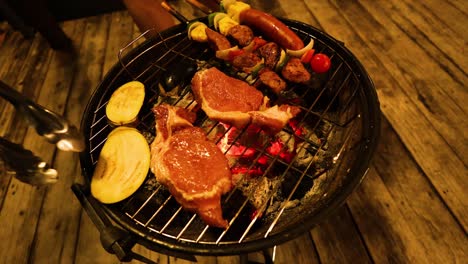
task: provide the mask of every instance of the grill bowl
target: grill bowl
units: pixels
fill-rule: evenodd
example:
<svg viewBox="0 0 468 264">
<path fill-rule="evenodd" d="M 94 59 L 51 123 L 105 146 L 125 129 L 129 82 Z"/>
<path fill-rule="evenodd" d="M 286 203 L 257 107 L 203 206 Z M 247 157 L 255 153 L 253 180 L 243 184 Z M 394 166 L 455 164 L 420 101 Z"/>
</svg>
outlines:
<svg viewBox="0 0 468 264">
<path fill-rule="evenodd" d="M 245 198 L 237 191 L 233 191 L 227 199 L 223 197 L 223 210 L 232 226 L 226 231 L 206 226 L 195 214 L 184 211 L 165 189 L 156 185 L 150 172 L 145 183 L 132 197 L 112 205 L 97 204 L 111 219 L 132 234 L 145 246 L 198 255 L 234 255 L 260 250 L 291 240 L 325 219 L 327 215 L 339 207 L 363 179 L 378 141 L 380 126 L 380 112 L 378 99 L 373 83 L 361 63 L 341 42 L 311 26 L 297 21 L 281 19 L 307 43 L 312 37 L 315 42 L 314 49 L 330 56 L 333 66 L 327 74 L 314 75 L 314 85 L 293 87 L 302 100 L 303 122 L 311 127 L 315 138 L 322 138 L 315 142 L 315 160 L 301 167 L 279 160 L 275 161 L 284 172 L 277 174 L 282 183 L 279 188 L 282 198 L 270 199 L 269 212 L 259 219 L 251 218 L 252 208 Z M 83 115 L 81 126 L 87 143 L 87 149 L 79 155 L 84 178 L 89 185 L 102 146 L 112 128 L 105 118 L 105 106 L 114 90 L 128 81 L 139 80 L 146 85 L 146 97 L 136 127 L 150 138 L 154 136 L 154 118 L 150 110 L 160 97 L 159 85 L 170 72 L 179 70 L 187 62 L 210 59 L 214 55 L 204 44 L 194 43 L 187 39 L 185 25 L 180 25 L 162 32 L 158 37 L 148 40 L 127 52 L 106 75 L 93 94 Z M 189 88 L 189 79 L 181 82 L 183 88 Z M 182 93 L 178 99 L 183 100 L 188 94 Z M 210 121 L 202 118 L 199 125 Z M 291 135 L 292 131 L 285 128 L 285 133 Z M 305 142 L 313 141 L 306 135 Z"/>
</svg>

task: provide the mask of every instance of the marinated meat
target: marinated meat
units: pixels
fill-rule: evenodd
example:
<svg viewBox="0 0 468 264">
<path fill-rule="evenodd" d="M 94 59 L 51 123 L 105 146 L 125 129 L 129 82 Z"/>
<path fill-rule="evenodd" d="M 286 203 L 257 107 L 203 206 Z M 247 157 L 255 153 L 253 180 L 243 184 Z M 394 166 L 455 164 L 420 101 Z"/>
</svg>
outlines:
<svg viewBox="0 0 468 264">
<path fill-rule="evenodd" d="M 192 80 L 192 90 L 198 103 L 209 117 L 215 120 L 224 121 L 232 124 L 237 127 L 243 127 L 249 123 L 251 118 L 248 112 L 259 110 L 263 103 L 263 94 L 259 91 L 246 83 L 226 75 L 215 67 L 209 69 L 200 71 L 195 74 Z"/>
<path fill-rule="evenodd" d="M 201 128 L 193 127 L 194 115 L 181 108 L 168 105 L 161 105 L 153 108 L 156 120 L 156 137 L 151 145 L 151 170 L 154 174 L 158 182 L 166 186 L 177 201 L 186 209 L 197 213 L 205 223 L 212 226 L 226 228 L 229 223 L 223 218 L 220 197 L 231 189 L 231 174 L 226 157 L 214 143 L 209 141 Z"/>
<path fill-rule="evenodd" d="M 252 67 L 253 67 L 262 61 L 262 60 L 257 54 L 249 52 L 245 52 L 235 57 L 232 61 L 232 65 L 237 68 L 247 73 L 249 73 L 252 71 Z"/>
<path fill-rule="evenodd" d="M 269 69 L 264 68 L 266 69 L 262 69 L 259 73 L 259 81 L 270 89 L 275 93 L 278 94 L 286 88 L 286 82 L 275 72 Z"/>
<path fill-rule="evenodd" d="M 223 50 L 231 48 L 231 45 L 229 41 L 226 37 L 219 33 L 207 27 L 205 30 L 209 44 L 214 51 L 221 50 Z"/>
<path fill-rule="evenodd" d="M 196 73 L 192 80 L 192 90 L 194 93 L 196 101 L 211 119 L 224 122 L 229 123 L 239 128 L 243 127 L 251 123 L 255 124 L 272 133 L 277 133 L 286 125 L 288 121 L 299 113 L 300 109 L 295 106 L 285 105 L 269 107 L 267 105 L 269 100 L 259 91 L 245 82 L 226 75 L 215 67 L 200 71 Z"/>
<path fill-rule="evenodd" d="M 252 120 L 251 122 L 258 125 L 267 132 L 274 134 L 278 133 L 289 121 L 291 119 L 301 112 L 300 108 L 295 106 L 285 105 L 280 106 L 276 105 L 275 106 L 267 108 L 261 111 L 254 111 L 248 112 Z"/>
<path fill-rule="evenodd" d="M 270 42 L 260 47 L 259 50 L 260 55 L 264 58 L 265 62 L 265 66 L 273 70 L 279 58 L 281 50 L 279 46 L 275 43 L 274 42 Z"/>
<path fill-rule="evenodd" d="M 311 77 L 310 73 L 307 70 L 304 66 L 299 58 L 291 58 L 286 64 L 283 68 L 281 72 L 282 75 L 285 79 L 295 83 L 305 83 L 309 81 Z"/>
<path fill-rule="evenodd" d="M 231 27 L 228 32 L 228 36 L 234 39 L 239 45 L 243 47 L 249 45 L 251 41 L 252 41 L 254 37 L 254 33 L 253 32 L 248 26 L 242 25 L 236 25 L 232 27 Z"/>
</svg>

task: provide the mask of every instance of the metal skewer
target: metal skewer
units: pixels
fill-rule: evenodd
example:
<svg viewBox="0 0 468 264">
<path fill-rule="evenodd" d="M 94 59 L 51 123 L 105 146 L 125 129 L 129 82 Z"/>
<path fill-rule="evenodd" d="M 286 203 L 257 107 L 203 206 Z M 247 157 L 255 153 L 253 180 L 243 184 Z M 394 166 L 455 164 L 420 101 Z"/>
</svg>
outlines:
<svg viewBox="0 0 468 264">
<path fill-rule="evenodd" d="M 209 14 L 213 13 L 213 12 L 209 7 L 202 3 L 197 0 L 184 0 L 187 2 L 204 13 L 208 15 Z"/>
<path fill-rule="evenodd" d="M 162 1 L 161 6 L 178 20 L 182 23 L 188 24 L 189 22 L 190 21 L 186 18 L 179 12 L 170 5 L 165 1 Z"/>
</svg>

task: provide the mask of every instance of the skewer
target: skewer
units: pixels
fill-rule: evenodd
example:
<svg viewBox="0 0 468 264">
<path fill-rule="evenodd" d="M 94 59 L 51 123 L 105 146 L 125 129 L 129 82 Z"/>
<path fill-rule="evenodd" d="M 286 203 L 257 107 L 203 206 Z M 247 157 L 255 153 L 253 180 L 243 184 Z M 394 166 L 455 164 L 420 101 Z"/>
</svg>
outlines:
<svg viewBox="0 0 468 264">
<path fill-rule="evenodd" d="M 166 1 L 162 1 L 161 6 L 173 16 L 182 23 L 187 24 L 189 24 L 189 20 L 186 18 L 179 12 L 167 3 Z"/>
<path fill-rule="evenodd" d="M 187 2 L 204 13 L 208 15 L 209 14 L 213 13 L 213 10 L 204 4 L 200 2 L 197 0 L 184 0 Z"/>
</svg>

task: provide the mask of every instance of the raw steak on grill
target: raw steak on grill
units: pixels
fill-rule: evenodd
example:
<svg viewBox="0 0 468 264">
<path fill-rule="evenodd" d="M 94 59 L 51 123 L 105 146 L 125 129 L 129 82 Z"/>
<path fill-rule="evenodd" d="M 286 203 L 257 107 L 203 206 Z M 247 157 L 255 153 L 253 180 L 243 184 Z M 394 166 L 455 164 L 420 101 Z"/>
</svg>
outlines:
<svg viewBox="0 0 468 264">
<path fill-rule="evenodd" d="M 151 170 L 155 175 L 158 182 L 166 186 L 177 201 L 186 209 L 195 212 L 209 225 L 224 228 L 228 227 L 228 222 L 223 218 L 220 199 L 221 195 L 231 190 L 231 173 L 228 165 L 228 161 L 219 148 L 212 142 L 208 140 L 203 130 L 192 125 L 195 119 L 194 115 L 182 108 L 166 105 L 160 105 L 153 108 L 156 120 L 156 137 L 151 145 Z"/>
<path fill-rule="evenodd" d="M 192 79 L 191 85 L 197 102 L 207 115 L 211 119 L 228 123 L 240 128 L 245 126 L 250 123 L 258 125 L 268 131 L 275 133 L 280 131 L 287 123 L 290 119 L 294 117 L 300 112 L 299 108 L 295 106 L 285 105 L 269 107 L 267 106 L 269 99 L 262 94 L 259 90 L 245 82 L 229 76 L 220 71 L 215 67 L 203 70 L 197 72 Z"/>
</svg>

